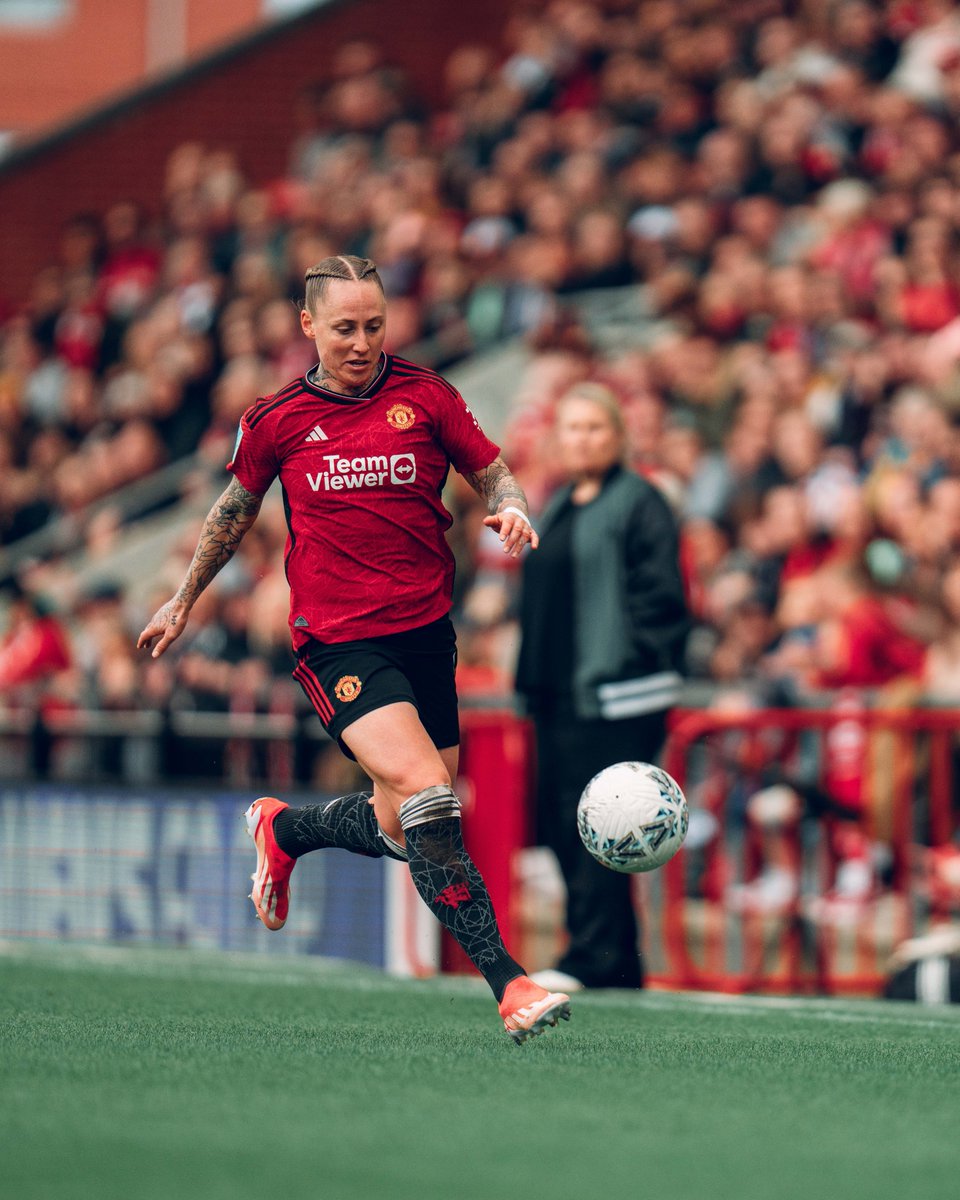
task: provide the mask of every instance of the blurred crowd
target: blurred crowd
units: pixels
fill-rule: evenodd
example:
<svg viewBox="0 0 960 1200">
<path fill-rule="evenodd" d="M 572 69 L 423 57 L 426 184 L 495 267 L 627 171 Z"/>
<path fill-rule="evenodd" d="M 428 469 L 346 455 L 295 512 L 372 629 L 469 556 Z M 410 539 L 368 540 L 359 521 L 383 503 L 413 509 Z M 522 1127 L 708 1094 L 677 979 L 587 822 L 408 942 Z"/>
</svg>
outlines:
<svg viewBox="0 0 960 1200">
<path fill-rule="evenodd" d="M 111 541 L 118 522 L 94 502 L 189 454 L 212 475 L 227 461 L 242 410 L 312 365 L 312 347 L 298 329 L 303 270 L 329 253 L 367 254 L 378 262 L 390 301 L 387 348 L 444 370 L 473 353 L 522 336 L 531 355 L 509 401 L 503 452 L 538 509 L 558 482 L 549 441 L 556 399 L 585 378 L 608 384 L 624 405 L 634 467 L 662 486 L 682 521 L 683 568 L 695 624 L 688 651 L 690 677 L 774 703 L 820 689 L 897 687 L 943 704 L 960 702 L 960 109 L 960 6 L 943 0 L 554 0 L 521 8 L 504 29 L 499 51 L 464 45 L 445 63 L 446 104 L 427 110 L 380 45 L 352 42 L 332 54 L 329 75 L 297 103 L 286 178 L 253 187 L 230 151 L 190 142 L 171 155 L 155 212 L 125 201 L 72 219 L 23 303 L 9 303 L 0 326 L 0 529 L 6 545 L 68 516 L 79 539 Z M 197 530 L 156 571 L 155 592 L 135 607 L 111 579 L 81 589 L 50 559 L 21 571 L 0 656 L 4 703 L 47 701 L 105 708 L 173 706 L 217 710 L 290 704 L 282 512 L 272 507 L 197 609 L 181 652 L 157 663 L 138 660 L 131 635 L 180 578 Z M 503 696 L 511 687 L 516 577 L 484 534 L 472 492 L 453 480 L 464 692 Z M 631 342 L 611 350 L 581 316 L 580 298 L 599 289 L 631 289 L 641 316 Z M 54 654 L 35 627 L 54 620 L 66 631 Z"/>
</svg>

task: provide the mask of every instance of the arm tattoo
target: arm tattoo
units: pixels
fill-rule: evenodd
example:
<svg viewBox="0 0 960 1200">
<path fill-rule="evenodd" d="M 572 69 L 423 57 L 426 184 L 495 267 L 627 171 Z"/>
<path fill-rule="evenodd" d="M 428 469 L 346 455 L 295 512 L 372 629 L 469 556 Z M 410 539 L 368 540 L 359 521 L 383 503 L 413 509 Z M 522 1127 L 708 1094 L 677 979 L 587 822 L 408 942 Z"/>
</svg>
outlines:
<svg viewBox="0 0 960 1200">
<path fill-rule="evenodd" d="M 177 594 L 177 600 L 192 604 L 224 565 L 231 559 L 245 534 L 255 521 L 261 507 L 262 497 L 247 491 L 235 477 L 216 502 L 206 518 L 192 562 Z"/>
<path fill-rule="evenodd" d="M 494 515 L 504 505 L 514 504 L 526 513 L 527 509 L 526 498 L 522 489 L 503 460 L 497 457 L 494 461 L 480 471 L 469 473 L 465 477 L 472 487 L 487 503 L 489 512 Z"/>
</svg>

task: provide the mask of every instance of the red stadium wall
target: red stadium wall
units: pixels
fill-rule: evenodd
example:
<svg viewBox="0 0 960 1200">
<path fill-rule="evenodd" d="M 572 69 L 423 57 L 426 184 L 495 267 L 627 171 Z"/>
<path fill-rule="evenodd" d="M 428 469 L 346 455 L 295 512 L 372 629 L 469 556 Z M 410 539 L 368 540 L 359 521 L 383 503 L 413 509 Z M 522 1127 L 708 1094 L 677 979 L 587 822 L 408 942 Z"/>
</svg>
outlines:
<svg viewBox="0 0 960 1200">
<path fill-rule="evenodd" d="M 305 87 L 323 81 L 331 48 L 355 38 L 371 39 L 383 45 L 390 63 L 405 68 L 420 97 L 437 103 L 441 98 L 443 61 L 454 47 L 467 41 L 496 42 L 511 6 L 508 0 L 488 0 L 483 6 L 446 4 L 436 0 L 406 0 L 401 9 L 389 0 L 359 0 L 329 6 L 260 33 L 161 85 L 137 93 L 97 117 L 21 152 L 0 168 L 0 303 L 21 304 L 36 271 L 51 260 L 63 222 L 80 211 L 101 211 L 118 198 L 131 198 L 155 212 L 167 155 L 179 144 L 190 139 L 235 151 L 248 178 L 257 185 L 284 174 L 292 136 L 295 101 Z"/>
<path fill-rule="evenodd" d="M 141 83 L 146 75 L 160 68 L 179 64 L 264 23 L 263 0 L 173 0 L 72 0 L 60 17 L 37 27 L 0 24 L 0 127 L 22 134 L 35 132 Z"/>
</svg>

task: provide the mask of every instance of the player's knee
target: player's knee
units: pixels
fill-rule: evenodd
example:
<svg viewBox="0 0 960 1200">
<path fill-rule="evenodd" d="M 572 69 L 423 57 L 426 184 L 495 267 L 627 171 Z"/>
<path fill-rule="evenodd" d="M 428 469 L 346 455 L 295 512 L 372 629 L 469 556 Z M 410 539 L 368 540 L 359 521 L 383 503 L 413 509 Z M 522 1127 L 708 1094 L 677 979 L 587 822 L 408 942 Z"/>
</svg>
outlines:
<svg viewBox="0 0 960 1200">
<path fill-rule="evenodd" d="M 377 781 L 395 802 L 397 807 L 412 796 L 429 788 L 442 787 L 450 789 L 452 783 L 449 773 L 440 759 L 433 763 L 413 763 L 408 765 L 400 764 L 386 772 Z"/>
</svg>

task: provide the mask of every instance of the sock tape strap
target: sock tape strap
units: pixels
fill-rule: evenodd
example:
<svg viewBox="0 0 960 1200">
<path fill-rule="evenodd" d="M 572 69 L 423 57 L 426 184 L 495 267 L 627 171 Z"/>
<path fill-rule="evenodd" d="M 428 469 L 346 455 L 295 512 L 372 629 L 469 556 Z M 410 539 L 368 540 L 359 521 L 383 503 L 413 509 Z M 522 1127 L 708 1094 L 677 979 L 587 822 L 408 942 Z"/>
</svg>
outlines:
<svg viewBox="0 0 960 1200">
<path fill-rule="evenodd" d="M 405 831 L 435 820 L 454 817 L 459 819 L 461 812 L 460 801 L 448 785 L 435 785 L 418 791 L 401 804 L 398 815 L 401 826 Z"/>
</svg>

